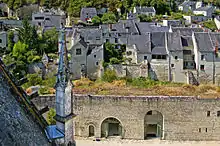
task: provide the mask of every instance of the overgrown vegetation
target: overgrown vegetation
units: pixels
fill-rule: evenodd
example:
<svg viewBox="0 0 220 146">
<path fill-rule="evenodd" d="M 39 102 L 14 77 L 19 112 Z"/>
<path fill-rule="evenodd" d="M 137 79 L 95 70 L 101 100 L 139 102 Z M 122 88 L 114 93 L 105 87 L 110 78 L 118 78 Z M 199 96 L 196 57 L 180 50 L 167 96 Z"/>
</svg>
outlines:
<svg viewBox="0 0 220 146">
<path fill-rule="evenodd" d="M 19 40 L 16 44 L 14 41 L 14 32 L 9 30 L 8 35 L 8 49 L 4 51 L 4 56 L 3 60 L 6 65 L 15 63 L 15 67 L 11 70 L 17 79 L 19 79 L 26 75 L 28 66 L 29 65 L 33 63 L 38 62 L 42 59 L 43 52 L 50 53 L 54 53 L 57 51 L 58 35 L 58 34 L 55 28 L 50 30 L 47 30 L 42 36 L 38 36 L 36 28 L 34 26 L 30 25 L 27 19 L 26 18 L 23 22 L 23 27 L 19 29 L 18 28 L 19 36 Z"/>
<path fill-rule="evenodd" d="M 54 118 L 56 114 L 56 113 L 55 109 L 51 108 L 50 107 L 49 113 L 48 111 L 46 119 L 49 125 L 55 125 L 56 124 L 56 120 Z"/>
<path fill-rule="evenodd" d="M 217 28 L 214 21 L 210 20 L 203 22 L 204 27 L 205 27 L 213 31 L 215 31 Z"/>
<path fill-rule="evenodd" d="M 106 70 L 102 78 L 95 81 L 92 81 L 86 78 L 74 81 L 74 87 L 73 89 L 74 93 L 87 94 L 109 95 L 146 95 L 144 96 L 149 95 L 155 96 L 153 95 L 170 96 L 199 96 L 203 98 L 215 98 L 220 96 L 220 87 L 214 85 L 204 84 L 197 86 L 187 84 L 159 81 L 154 81 L 146 77 L 141 77 L 130 79 L 132 78 L 121 78 L 117 77 L 115 72 L 110 70 Z"/>
<path fill-rule="evenodd" d="M 123 54 L 125 52 L 126 48 L 124 45 L 115 45 L 108 42 L 106 44 L 105 42 L 104 49 L 104 59 L 103 66 L 106 67 L 110 64 L 119 64 L 123 62 L 124 61 Z"/>
<path fill-rule="evenodd" d="M 34 86 L 40 85 L 38 86 L 40 86 L 39 93 L 40 94 L 42 95 L 47 94 L 54 94 L 55 92 L 55 91 L 54 87 L 56 82 L 56 77 L 52 74 L 54 73 L 48 73 L 46 76 L 45 80 L 42 80 L 42 76 L 41 78 L 40 74 L 37 73 L 33 74 L 27 74 L 27 76 L 28 82 L 21 86 L 28 91 L 29 91 L 29 87 Z"/>
</svg>

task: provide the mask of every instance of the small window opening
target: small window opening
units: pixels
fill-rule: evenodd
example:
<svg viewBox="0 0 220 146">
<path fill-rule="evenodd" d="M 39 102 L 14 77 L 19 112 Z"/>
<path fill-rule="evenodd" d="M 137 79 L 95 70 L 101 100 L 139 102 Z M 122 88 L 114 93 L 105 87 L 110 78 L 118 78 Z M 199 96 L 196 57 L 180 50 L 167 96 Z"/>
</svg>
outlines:
<svg viewBox="0 0 220 146">
<path fill-rule="evenodd" d="M 99 64 L 97 61 L 96 63 L 97 67 Z"/>
<path fill-rule="evenodd" d="M 207 117 L 210 117 L 210 111 L 207 111 Z"/>
<path fill-rule="evenodd" d="M 174 66 L 174 64 L 171 64 L 172 69 Z"/>
<path fill-rule="evenodd" d="M 201 60 L 204 60 L 205 59 L 204 55 L 201 55 Z"/>
<path fill-rule="evenodd" d="M 96 55 L 94 55 L 94 58 L 96 58 Z"/>
<path fill-rule="evenodd" d="M 199 128 L 199 132 L 201 133 L 201 128 Z"/>
<path fill-rule="evenodd" d="M 175 56 L 175 60 L 179 59 L 178 58 L 178 56 Z"/>
<path fill-rule="evenodd" d="M 217 117 L 220 117 L 220 111 L 217 111 Z"/>
<path fill-rule="evenodd" d="M 206 127 L 206 131 L 207 133 L 207 129 Z"/>
<path fill-rule="evenodd" d="M 144 60 L 147 60 L 147 56 L 144 56 Z"/>
<path fill-rule="evenodd" d="M 200 70 L 203 70 L 204 72 L 204 65 L 200 65 Z"/>
</svg>

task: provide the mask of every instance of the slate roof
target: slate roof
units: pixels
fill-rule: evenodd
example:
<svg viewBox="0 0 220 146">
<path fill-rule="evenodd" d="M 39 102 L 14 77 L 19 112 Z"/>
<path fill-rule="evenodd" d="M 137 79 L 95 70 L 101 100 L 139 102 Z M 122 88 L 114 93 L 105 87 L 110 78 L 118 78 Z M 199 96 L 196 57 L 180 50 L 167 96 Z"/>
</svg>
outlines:
<svg viewBox="0 0 220 146">
<path fill-rule="evenodd" d="M 160 55 L 167 54 L 166 50 L 165 41 L 165 32 L 152 32 L 151 35 L 151 40 L 152 54 L 156 54 Z"/>
<path fill-rule="evenodd" d="M 200 7 L 193 11 L 208 11 L 213 9 L 213 7 L 209 6 L 207 7 Z"/>
<path fill-rule="evenodd" d="M 181 51 L 182 50 L 181 39 L 180 34 L 176 32 L 174 33 L 166 33 L 167 37 L 167 46 L 169 51 Z"/>
<path fill-rule="evenodd" d="M 212 43 L 211 38 L 209 33 L 195 33 L 194 36 L 195 34 L 195 39 L 197 43 L 198 49 L 200 52 L 212 52 L 214 49 Z"/>
<path fill-rule="evenodd" d="M 172 32 L 178 32 L 179 31 L 181 36 L 192 36 L 192 33 L 195 32 L 203 32 L 203 29 L 201 28 L 196 28 L 182 27 L 172 27 Z"/>
<path fill-rule="evenodd" d="M 168 32 L 169 31 L 169 27 L 165 26 L 159 26 L 155 25 L 155 23 L 140 22 L 135 24 L 137 25 L 137 29 L 138 28 L 140 33 L 142 34 L 150 32 Z"/>
<path fill-rule="evenodd" d="M 97 15 L 97 13 L 96 8 L 91 8 L 93 7 L 89 8 L 83 8 L 81 9 L 80 18 L 82 21 L 85 21 L 87 17 L 87 13 L 89 17 L 90 16 L 93 17 Z"/>
<path fill-rule="evenodd" d="M 145 13 L 149 12 L 153 13 L 156 12 L 154 8 L 155 7 L 135 7 L 136 9 L 136 13 Z"/>
<path fill-rule="evenodd" d="M 5 146 L 22 145 L 20 146 L 29 145 L 37 145 L 41 146 L 45 145 L 49 145 L 49 143 L 45 133 L 44 132 L 42 128 L 40 128 L 39 124 L 36 119 L 36 117 L 34 118 L 29 110 L 19 97 L 17 93 L 10 87 L 12 87 L 11 82 L 7 81 L 6 76 L 0 68 L 0 116 L 0 145 Z M 19 94 L 25 94 L 19 91 L 17 91 L 21 93 Z M 0 61 L 1 63 L 1 58 L 0 57 Z M 32 104 L 32 102 L 29 103 Z"/>
<path fill-rule="evenodd" d="M 179 6 L 192 6 L 196 4 L 196 2 L 194 1 L 185 1 Z"/>
<path fill-rule="evenodd" d="M 151 47 L 150 34 L 148 33 L 149 34 L 141 35 L 130 35 L 128 38 L 128 45 L 131 46 L 135 45 L 138 51 L 138 53 L 151 53 Z"/>
</svg>

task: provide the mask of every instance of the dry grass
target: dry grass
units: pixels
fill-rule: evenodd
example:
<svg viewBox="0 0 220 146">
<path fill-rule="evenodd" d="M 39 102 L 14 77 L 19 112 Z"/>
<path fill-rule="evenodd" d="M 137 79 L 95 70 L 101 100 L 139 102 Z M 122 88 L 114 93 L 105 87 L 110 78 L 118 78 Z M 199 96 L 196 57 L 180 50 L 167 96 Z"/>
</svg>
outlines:
<svg viewBox="0 0 220 146">
<path fill-rule="evenodd" d="M 80 80 L 74 81 L 74 86 L 75 84 L 74 90 L 73 88 L 74 93 L 81 94 L 85 94 L 108 95 L 137 95 L 135 96 L 142 95 L 149 95 L 154 96 L 158 95 L 163 96 L 198 96 L 204 98 L 213 98 L 220 97 L 220 87 L 215 86 L 206 84 L 206 85 L 195 86 L 186 84 L 175 84 L 171 83 L 165 84 L 154 84 L 151 86 L 145 88 L 129 85 L 127 84 L 126 80 L 116 80 L 111 83 L 99 81 L 94 82 L 84 78 Z"/>
</svg>

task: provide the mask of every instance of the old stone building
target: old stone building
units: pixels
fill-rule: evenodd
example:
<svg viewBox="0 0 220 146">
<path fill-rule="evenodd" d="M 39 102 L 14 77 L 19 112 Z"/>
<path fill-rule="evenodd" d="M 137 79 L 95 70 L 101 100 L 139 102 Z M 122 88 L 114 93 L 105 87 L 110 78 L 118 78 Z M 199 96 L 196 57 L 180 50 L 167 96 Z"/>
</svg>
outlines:
<svg viewBox="0 0 220 146">
<path fill-rule="evenodd" d="M 200 141 L 220 140 L 219 124 L 220 120 L 220 104 L 218 98 L 212 99 L 211 98 L 207 99 L 196 97 L 181 97 L 159 96 L 125 96 L 103 95 L 91 95 L 83 94 L 85 95 L 73 94 L 73 110 L 75 111 L 76 117 L 74 118 L 75 124 L 74 128 L 75 132 L 75 136 L 85 137 L 106 138 L 116 138 L 129 139 L 146 140 L 157 137 L 157 138 L 165 140 L 193 140 Z M 48 104 L 52 107 L 53 105 L 54 97 L 48 97 L 47 96 L 36 99 L 34 103 L 40 107 Z"/>
</svg>

